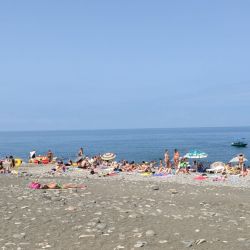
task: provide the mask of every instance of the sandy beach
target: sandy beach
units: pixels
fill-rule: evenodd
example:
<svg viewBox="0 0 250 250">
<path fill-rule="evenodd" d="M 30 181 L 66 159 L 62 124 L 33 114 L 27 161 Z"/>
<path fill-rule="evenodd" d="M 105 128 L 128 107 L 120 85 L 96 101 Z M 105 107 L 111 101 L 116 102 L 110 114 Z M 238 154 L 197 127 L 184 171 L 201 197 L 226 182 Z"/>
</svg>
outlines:
<svg viewBox="0 0 250 250">
<path fill-rule="evenodd" d="M 5 175 L 0 175 L 0 213 L 1 217 L 0 242 L 2 249 L 110 249 L 207 249 L 250 249 L 250 202 L 249 193 L 250 181 L 248 177 L 220 182 L 209 181 L 194 181 L 192 176 L 181 175 L 170 178 L 152 177 L 143 177 L 139 175 L 123 174 L 107 177 L 99 177 L 80 170 L 75 170 L 60 176 L 51 176 L 46 173 L 52 166 L 29 166 L 25 165 L 20 168 L 21 176 Z M 78 189 L 62 190 L 32 190 L 28 188 L 28 184 L 35 179 L 44 184 L 53 181 L 64 183 L 80 183 L 88 186 L 85 190 Z"/>
</svg>

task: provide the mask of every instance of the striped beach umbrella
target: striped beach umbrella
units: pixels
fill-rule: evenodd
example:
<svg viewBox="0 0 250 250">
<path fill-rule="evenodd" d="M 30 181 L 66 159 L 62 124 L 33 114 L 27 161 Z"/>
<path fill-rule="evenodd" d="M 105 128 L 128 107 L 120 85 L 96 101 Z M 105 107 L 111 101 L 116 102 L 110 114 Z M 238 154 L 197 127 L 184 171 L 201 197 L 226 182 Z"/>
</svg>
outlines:
<svg viewBox="0 0 250 250">
<path fill-rule="evenodd" d="M 115 159 L 116 157 L 117 156 L 113 153 L 106 153 L 101 156 L 102 160 L 106 161 L 110 161 Z"/>
<path fill-rule="evenodd" d="M 206 158 L 208 157 L 208 153 L 207 155 L 206 153 L 199 150 L 193 150 L 191 151 L 184 156 L 185 158 L 194 159 L 199 159 Z"/>
</svg>

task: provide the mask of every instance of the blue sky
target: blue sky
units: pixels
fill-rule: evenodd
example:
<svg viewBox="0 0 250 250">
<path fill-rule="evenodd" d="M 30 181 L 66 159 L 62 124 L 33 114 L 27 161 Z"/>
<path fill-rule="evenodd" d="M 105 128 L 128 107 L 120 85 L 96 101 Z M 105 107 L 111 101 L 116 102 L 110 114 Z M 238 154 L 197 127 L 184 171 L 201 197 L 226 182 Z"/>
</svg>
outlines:
<svg viewBox="0 0 250 250">
<path fill-rule="evenodd" d="M 249 110 L 250 106 L 250 35 L 249 31 L 250 17 L 250 1 L 213 1 L 164 1 L 130 0 L 118 1 L 114 0 L 68 1 L 58 0 L 24 1 L 0 1 L 0 26 L 1 30 L 0 49 L 0 97 L 1 114 L 0 130 L 83 129 L 116 128 L 136 128 L 222 126 L 250 126 Z"/>
</svg>

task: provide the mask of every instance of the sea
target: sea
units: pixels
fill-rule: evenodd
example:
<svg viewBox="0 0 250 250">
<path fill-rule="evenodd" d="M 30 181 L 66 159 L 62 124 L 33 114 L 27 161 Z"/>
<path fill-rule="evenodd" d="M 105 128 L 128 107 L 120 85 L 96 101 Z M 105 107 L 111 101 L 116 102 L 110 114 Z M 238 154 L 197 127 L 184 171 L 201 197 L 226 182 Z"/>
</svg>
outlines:
<svg viewBox="0 0 250 250">
<path fill-rule="evenodd" d="M 208 154 L 206 161 L 210 162 L 219 161 L 227 162 L 239 153 L 243 153 L 246 157 L 250 157 L 250 146 L 245 148 L 236 148 L 231 146 L 232 141 L 245 137 L 245 141 L 250 143 L 250 127 L 229 127 L 221 128 L 179 128 L 157 129 L 121 129 L 99 130 L 60 131 L 36 131 L 14 132 L 0 132 L 0 158 L 4 158 L 7 156 L 12 155 L 17 158 L 21 158 L 26 162 L 30 151 L 36 150 L 37 154 L 45 155 L 49 149 L 53 151 L 54 155 L 65 160 L 71 159 L 74 160 L 80 147 L 83 147 L 85 155 L 92 156 L 109 152 L 114 152 L 117 156 L 117 160 L 125 160 L 138 162 L 145 161 L 158 161 L 163 158 L 165 149 L 169 150 L 171 156 L 173 156 L 173 152 L 175 148 L 183 155 L 192 150 L 200 150 Z"/>
</svg>

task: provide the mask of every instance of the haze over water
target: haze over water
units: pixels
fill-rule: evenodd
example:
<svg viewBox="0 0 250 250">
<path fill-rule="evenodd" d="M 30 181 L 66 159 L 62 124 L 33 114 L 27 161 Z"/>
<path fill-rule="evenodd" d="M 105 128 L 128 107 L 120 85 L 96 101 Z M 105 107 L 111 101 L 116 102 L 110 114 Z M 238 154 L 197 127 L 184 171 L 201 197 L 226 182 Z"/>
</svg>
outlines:
<svg viewBox="0 0 250 250">
<path fill-rule="evenodd" d="M 71 131 L 55 131 L 21 132 L 0 132 L 0 157 L 2 158 L 8 155 L 13 155 L 27 160 L 30 151 L 36 150 L 38 154 L 45 154 L 49 148 L 54 152 L 56 156 L 66 159 L 75 159 L 78 150 L 82 145 L 86 155 L 92 156 L 96 154 L 108 152 L 116 152 L 118 160 L 125 159 L 131 161 L 133 160 L 138 162 L 143 160 L 147 161 L 154 160 L 158 160 L 163 157 L 164 149 L 169 149 L 172 158 L 174 148 L 178 149 L 182 155 L 193 149 L 199 149 L 209 154 L 207 161 L 222 161 L 227 162 L 235 155 L 242 152 L 248 157 L 250 157 L 250 152 L 249 148 L 237 148 L 230 146 L 231 142 L 238 138 L 245 138 L 249 143 L 250 133 L 250 127 L 234 127 L 232 128 L 189 128 L 167 129 L 135 129 L 113 130 L 93 130 Z"/>
</svg>

